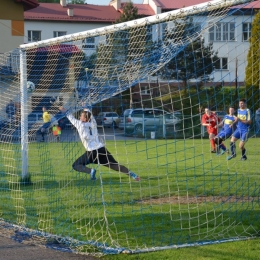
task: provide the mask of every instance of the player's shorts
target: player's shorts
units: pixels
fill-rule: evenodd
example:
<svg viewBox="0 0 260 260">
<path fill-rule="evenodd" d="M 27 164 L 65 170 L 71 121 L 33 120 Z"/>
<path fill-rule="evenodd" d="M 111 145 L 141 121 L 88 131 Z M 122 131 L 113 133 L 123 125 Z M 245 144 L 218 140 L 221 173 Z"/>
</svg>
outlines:
<svg viewBox="0 0 260 260">
<path fill-rule="evenodd" d="M 105 165 L 112 163 L 112 164 L 116 164 L 118 163 L 110 153 L 105 147 L 102 147 L 97 150 L 89 151 L 87 151 L 74 162 L 73 165 L 86 165 L 92 163 L 96 164 Z"/>
<path fill-rule="evenodd" d="M 218 137 L 224 140 L 228 138 L 232 135 L 232 128 L 229 129 L 231 130 L 227 129 L 229 130 L 224 130 L 224 129 L 219 132 L 217 136 Z"/>
<path fill-rule="evenodd" d="M 218 130 L 215 128 L 209 128 L 211 129 L 207 129 L 208 134 L 214 134 L 216 136 L 218 134 Z"/>
<path fill-rule="evenodd" d="M 240 129 L 236 129 L 232 136 L 233 136 L 237 139 L 239 139 L 243 142 L 246 142 L 248 138 L 248 131 L 241 131 Z"/>
</svg>

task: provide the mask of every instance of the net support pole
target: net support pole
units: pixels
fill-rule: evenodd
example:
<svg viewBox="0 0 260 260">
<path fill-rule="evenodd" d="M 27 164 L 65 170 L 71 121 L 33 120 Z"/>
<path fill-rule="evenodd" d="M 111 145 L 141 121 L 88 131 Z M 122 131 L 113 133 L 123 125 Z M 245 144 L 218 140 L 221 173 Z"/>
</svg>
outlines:
<svg viewBox="0 0 260 260">
<path fill-rule="evenodd" d="M 20 89 L 21 95 L 20 99 L 21 107 L 21 144 L 22 170 L 22 179 L 24 179 L 28 177 L 28 121 L 27 100 L 28 99 L 27 92 L 27 69 L 26 54 L 25 50 L 21 49 L 20 52 Z"/>
</svg>

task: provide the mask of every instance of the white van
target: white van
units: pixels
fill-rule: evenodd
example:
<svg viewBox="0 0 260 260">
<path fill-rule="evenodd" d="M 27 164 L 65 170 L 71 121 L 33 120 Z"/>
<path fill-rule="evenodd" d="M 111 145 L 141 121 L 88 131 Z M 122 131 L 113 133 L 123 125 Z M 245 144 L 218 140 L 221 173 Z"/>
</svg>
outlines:
<svg viewBox="0 0 260 260">
<path fill-rule="evenodd" d="M 176 124 L 180 123 L 181 119 L 177 118 L 175 115 L 161 109 L 149 108 L 141 109 L 143 108 L 139 108 L 135 109 L 126 109 L 120 118 L 119 129 L 125 130 L 126 133 L 142 133 L 145 131 L 156 131 L 157 129 L 165 127 L 166 128 L 174 128 Z"/>
</svg>

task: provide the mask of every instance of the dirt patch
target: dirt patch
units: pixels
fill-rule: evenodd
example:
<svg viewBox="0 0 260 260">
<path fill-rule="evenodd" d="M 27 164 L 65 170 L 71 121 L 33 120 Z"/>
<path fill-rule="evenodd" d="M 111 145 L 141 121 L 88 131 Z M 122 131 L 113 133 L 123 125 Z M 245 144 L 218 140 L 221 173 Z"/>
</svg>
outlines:
<svg viewBox="0 0 260 260">
<path fill-rule="evenodd" d="M 250 197 L 240 196 L 242 197 L 234 196 L 192 196 L 188 197 L 182 196 L 172 196 L 168 197 L 144 199 L 138 202 L 145 204 L 193 204 L 214 203 L 243 203 L 248 202 L 259 201 L 259 197 Z"/>
</svg>

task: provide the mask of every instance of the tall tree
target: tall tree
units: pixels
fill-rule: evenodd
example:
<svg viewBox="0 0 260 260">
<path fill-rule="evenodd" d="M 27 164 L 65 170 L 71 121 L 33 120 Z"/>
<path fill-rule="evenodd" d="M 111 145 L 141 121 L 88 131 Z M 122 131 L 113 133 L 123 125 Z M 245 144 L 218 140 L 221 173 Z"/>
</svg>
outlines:
<svg viewBox="0 0 260 260">
<path fill-rule="evenodd" d="M 132 57 L 129 54 L 134 51 L 134 42 L 130 39 L 133 34 L 133 32 L 130 28 L 130 30 L 115 32 L 114 35 L 113 39 L 114 53 L 113 57 L 116 57 L 117 59 L 122 61 L 122 65 L 128 59 L 126 58 Z M 124 4 L 122 15 L 121 13 L 120 18 L 115 21 L 115 23 L 120 23 L 129 21 L 134 20 L 139 18 L 138 13 L 138 8 L 134 6 L 132 2 L 131 2 Z M 132 107 L 132 99 L 131 88 L 129 88 L 129 90 L 124 91 L 122 94 L 124 98 L 130 98 L 130 107 Z"/>
<path fill-rule="evenodd" d="M 200 25 L 193 23 L 193 20 L 188 18 L 177 22 L 175 22 L 175 26 L 171 29 L 166 28 L 165 35 L 164 44 L 167 45 L 174 44 L 177 46 L 176 51 L 180 50 L 177 54 L 159 73 L 163 78 L 170 78 L 182 81 L 184 89 L 186 90 L 187 84 L 190 79 L 196 79 L 202 81 L 206 81 L 210 80 L 210 74 L 214 71 L 214 66 L 218 63 L 219 59 L 216 52 L 213 49 L 213 44 L 205 45 L 204 39 L 199 37 L 200 29 Z M 184 45 L 181 43 L 184 42 Z"/>
<path fill-rule="evenodd" d="M 138 13 L 138 8 L 134 6 L 132 2 L 129 2 L 124 5 L 122 14 L 121 14 L 119 19 L 117 19 L 115 23 L 120 23 L 128 21 L 134 20 L 139 18 Z"/>
<path fill-rule="evenodd" d="M 85 0 L 68 0 L 67 3 L 72 4 L 84 4 L 85 2 Z M 39 3 L 60 3 L 60 0 L 38 0 Z"/>
<path fill-rule="evenodd" d="M 249 40 L 250 45 L 247 57 L 247 63 L 245 81 L 246 88 L 248 99 L 251 99 L 253 96 L 255 102 L 259 102 L 260 82 L 260 28 L 260 12 L 259 12 L 257 13 L 256 13 L 255 17 L 252 23 L 251 36 Z"/>
</svg>

